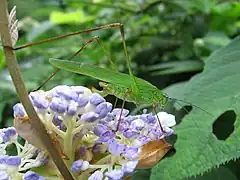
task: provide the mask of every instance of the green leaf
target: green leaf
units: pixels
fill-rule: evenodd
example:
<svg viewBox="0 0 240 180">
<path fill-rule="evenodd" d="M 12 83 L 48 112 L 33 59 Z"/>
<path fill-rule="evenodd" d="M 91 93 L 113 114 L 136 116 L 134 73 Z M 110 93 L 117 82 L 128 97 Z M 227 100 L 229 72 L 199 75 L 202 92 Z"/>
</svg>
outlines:
<svg viewBox="0 0 240 180">
<path fill-rule="evenodd" d="M 95 17 L 93 16 L 85 16 L 83 11 L 79 9 L 80 10 L 78 10 L 74 12 L 63 12 L 55 11 L 51 13 L 50 17 L 50 21 L 54 23 L 55 24 L 76 24 L 83 23 L 94 20 Z"/>
<path fill-rule="evenodd" d="M 217 5 L 213 8 L 213 12 L 220 15 L 225 16 L 229 18 L 239 17 L 240 9 L 240 4 L 237 2 L 224 2 L 222 3 Z"/>
<path fill-rule="evenodd" d="M 145 180 L 149 179 L 151 173 L 151 169 L 142 169 L 140 170 L 139 168 L 138 171 L 137 169 L 131 177 L 131 180 Z"/>
<path fill-rule="evenodd" d="M 221 47 L 225 46 L 230 42 L 230 38 L 227 36 L 222 32 L 210 32 L 202 39 L 205 45 L 208 48 L 213 51 L 214 50 L 215 50 Z"/>
<path fill-rule="evenodd" d="M 210 13 L 212 8 L 216 5 L 216 0 L 187 0 L 189 1 L 183 0 L 174 0 L 174 3 L 178 4 L 180 6 L 189 12 L 191 12 L 196 9 L 197 10 L 204 13 Z"/>
<path fill-rule="evenodd" d="M 4 54 L 1 47 L 0 49 L 0 71 L 4 68 L 5 64 L 5 59 Z"/>
<path fill-rule="evenodd" d="M 225 140 L 218 140 L 216 136 L 212 133 L 212 126 L 214 121 L 225 112 L 232 109 L 236 114 L 240 114 L 240 102 L 238 97 L 240 94 L 240 84 L 235 80 L 240 79 L 240 75 L 239 71 L 240 63 L 239 59 L 240 55 L 240 39 L 238 38 L 227 46 L 218 50 L 211 55 L 206 62 L 204 71 L 193 78 L 190 81 L 185 87 L 184 99 L 187 101 L 195 104 L 211 113 L 213 117 L 194 107 L 192 111 L 188 114 L 176 128 L 177 142 L 173 145 L 176 150 L 176 154 L 170 158 L 166 158 L 153 168 L 151 178 L 165 180 L 174 179 L 176 180 L 198 175 L 202 174 L 210 169 L 218 166 L 240 156 L 240 139 L 239 116 L 236 117 L 236 121 L 234 125 L 234 130 L 230 136 Z"/>
<path fill-rule="evenodd" d="M 187 83 L 188 82 L 179 82 L 181 83 L 176 83 L 172 85 L 168 86 L 168 87 L 163 89 L 163 92 L 167 94 L 169 97 L 177 99 L 182 99 L 183 95 L 185 91 L 185 87 Z"/>
<path fill-rule="evenodd" d="M 177 61 L 167 62 L 146 67 L 144 69 L 148 71 L 153 71 L 151 74 L 154 76 L 158 75 L 171 74 L 175 74 L 187 72 L 197 71 L 202 69 L 203 68 L 203 64 L 201 61 L 197 61 L 187 60 L 185 61 Z"/>
<path fill-rule="evenodd" d="M 207 173 L 202 176 L 198 176 L 195 178 L 191 178 L 188 180 L 213 180 L 215 179 L 220 180 L 224 180 L 228 179 L 233 180 L 237 180 L 237 178 L 234 174 L 234 173 L 229 170 L 228 168 L 224 167 L 220 167 L 215 169 L 214 169 Z"/>
<path fill-rule="evenodd" d="M 6 104 L 7 103 L 0 103 L 0 122 L 1 124 L 3 119 L 2 118 L 4 108 Z"/>
</svg>

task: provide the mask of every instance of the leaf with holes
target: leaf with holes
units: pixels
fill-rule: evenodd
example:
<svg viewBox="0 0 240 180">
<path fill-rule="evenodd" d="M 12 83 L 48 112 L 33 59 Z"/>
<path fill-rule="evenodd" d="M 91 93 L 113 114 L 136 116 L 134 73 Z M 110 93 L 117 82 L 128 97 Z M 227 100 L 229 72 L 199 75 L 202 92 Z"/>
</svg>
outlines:
<svg viewBox="0 0 240 180">
<path fill-rule="evenodd" d="M 163 180 L 176 179 L 187 179 L 187 177 L 202 174 L 213 168 L 225 163 L 230 160 L 240 157 L 240 137 L 239 116 L 234 120 L 229 119 L 228 124 L 233 123 L 228 126 L 234 126 L 234 130 L 227 135 L 224 139 L 217 137 L 213 130 L 213 125 L 216 119 L 220 120 L 220 116 L 226 112 L 234 112 L 231 117 L 235 118 L 235 115 L 240 114 L 240 101 L 238 96 L 240 95 L 240 84 L 238 81 L 240 78 L 240 38 L 237 38 L 228 45 L 213 53 L 206 62 L 204 71 L 193 78 L 186 84 L 183 98 L 187 101 L 197 105 L 211 113 L 213 117 L 195 108 L 188 114 L 176 128 L 177 140 L 174 146 L 176 152 L 172 157 L 164 159 L 156 166 L 152 169 L 151 179 L 159 179 Z"/>
</svg>

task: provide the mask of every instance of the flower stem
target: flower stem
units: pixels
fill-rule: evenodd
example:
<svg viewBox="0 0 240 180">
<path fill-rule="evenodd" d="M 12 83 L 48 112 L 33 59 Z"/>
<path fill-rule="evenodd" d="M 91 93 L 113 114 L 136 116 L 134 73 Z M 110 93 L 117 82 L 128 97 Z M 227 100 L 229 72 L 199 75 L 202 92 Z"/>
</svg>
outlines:
<svg viewBox="0 0 240 180">
<path fill-rule="evenodd" d="M 73 117 L 72 119 L 66 118 L 66 123 L 65 123 L 67 127 L 66 133 L 64 139 L 64 151 L 69 158 L 70 159 L 70 163 L 72 163 L 74 160 L 73 143 L 73 134 L 72 132 L 74 128 L 74 123 L 75 125 L 74 121 L 75 121 Z"/>
</svg>

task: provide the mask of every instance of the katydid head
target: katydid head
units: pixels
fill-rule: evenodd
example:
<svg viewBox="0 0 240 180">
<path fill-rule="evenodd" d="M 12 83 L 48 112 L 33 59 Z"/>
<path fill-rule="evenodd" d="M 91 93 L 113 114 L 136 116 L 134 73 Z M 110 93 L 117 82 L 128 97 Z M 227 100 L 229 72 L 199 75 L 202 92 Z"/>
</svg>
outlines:
<svg viewBox="0 0 240 180">
<path fill-rule="evenodd" d="M 152 102 L 152 104 L 156 104 L 154 105 L 160 104 L 160 107 L 163 108 L 166 104 L 168 100 L 167 96 L 164 95 L 160 90 L 156 88 L 157 89 L 155 89 L 148 93 L 152 93 L 153 97 Z"/>
</svg>

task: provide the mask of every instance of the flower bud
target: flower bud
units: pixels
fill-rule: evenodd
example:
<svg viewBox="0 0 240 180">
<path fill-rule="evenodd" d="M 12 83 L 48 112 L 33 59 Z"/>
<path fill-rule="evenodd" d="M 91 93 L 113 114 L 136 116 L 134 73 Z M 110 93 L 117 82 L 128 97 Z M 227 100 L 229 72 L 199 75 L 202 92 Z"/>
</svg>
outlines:
<svg viewBox="0 0 240 180">
<path fill-rule="evenodd" d="M 125 175 L 124 174 L 123 170 L 119 169 L 115 170 L 109 171 L 107 171 L 104 175 L 110 179 L 113 180 L 118 180 L 123 179 L 121 178 Z"/>
<path fill-rule="evenodd" d="M 86 113 L 81 116 L 81 120 L 87 122 L 93 122 L 97 120 L 99 116 L 99 115 L 93 112 L 90 112 Z"/>
<path fill-rule="evenodd" d="M 89 165 L 89 162 L 88 161 L 78 160 L 76 161 L 74 161 L 71 167 L 71 171 L 74 172 L 78 172 L 83 171 L 87 169 L 88 169 Z"/>
<path fill-rule="evenodd" d="M 33 105 L 37 108 L 40 109 L 47 109 L 48 107 L 49 102 L 47 101 L 43 95 L 37 92 L 31 92 L 29 95 L 31 100 L 32 100 Z"/>
<path fill-rule="evenodd" d="M 57 97 L 54 97 L 51 102 L 50 105 L 50 109 L 54 111 L 55 112 L 60 113 L 64 113 L 66 111 L 67 107 L 67 102 L 64 100 Z"/>
<path fill-rule="evenodd" d="M 102 96 L 97 93 L 93 93 L 90 98 L 90 103 L 96 105 L 101 104 L 99 103 L 105 102 L 105 100 Z"/>
</svg>

